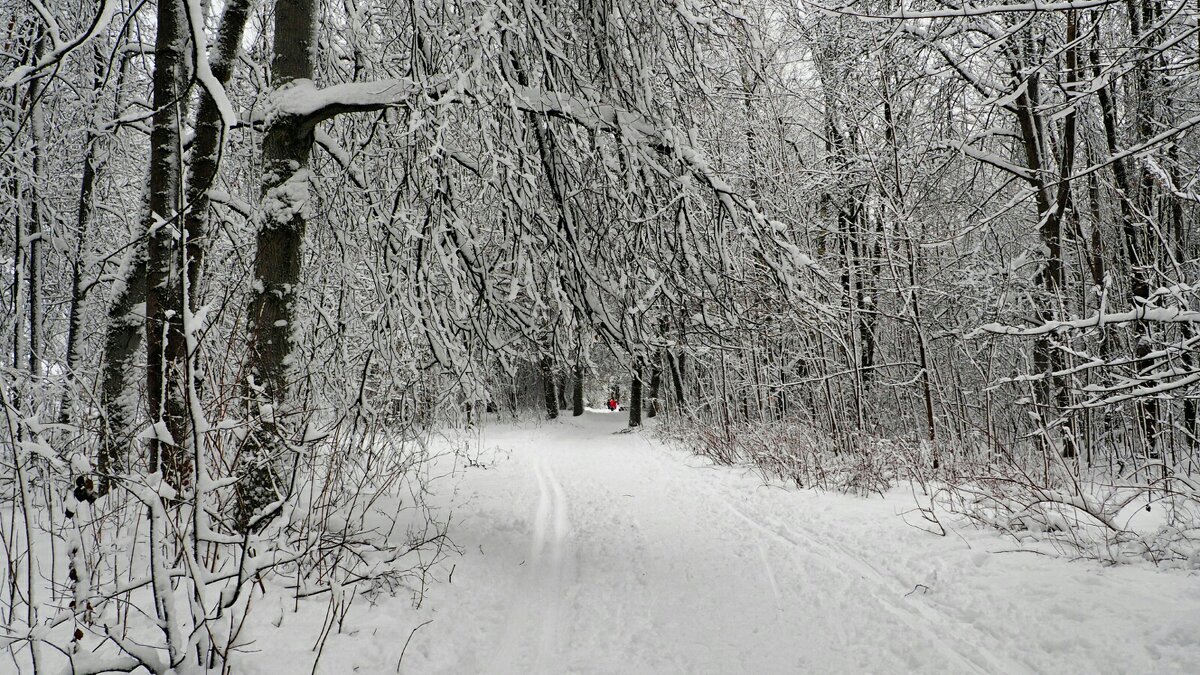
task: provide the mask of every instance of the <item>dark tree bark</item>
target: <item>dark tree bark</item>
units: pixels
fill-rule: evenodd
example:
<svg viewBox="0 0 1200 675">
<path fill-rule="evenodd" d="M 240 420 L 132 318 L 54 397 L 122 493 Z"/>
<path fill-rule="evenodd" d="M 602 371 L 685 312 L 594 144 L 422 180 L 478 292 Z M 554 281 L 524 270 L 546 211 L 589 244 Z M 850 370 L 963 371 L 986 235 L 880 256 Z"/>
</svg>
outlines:
<svg viewBox="0 0 1200 675">
<path fill-rule="evenodd" d="M 568 381 L 568 377 L 566 373 L 562 373 L 559 378 L 558 382 L 557 391 L 559 410 L 566 410 L 572 408 L 568 403 L 567 397 Z"/>
<path fill-rule="evenodd" d="M 146 289 L 147 402 L 151 425 L 161 423 L 167 434 L 157 433 L 149 440 L 150 472 L 162 471 L 165 479 L 178 490 L 191 480 L 191 458 L 181 444 L 186 441 L 186 417 L 178 370 L 174 367 L 177 353 L 186 349 L 176 324 L 171 320 L 178 305 L 173 296 L 180 291 L 176 261 L 181 189 L 181 111 L 186 102 L 184 47 L 185 11 L 181 0 L 160 0 L 158 4 L 153 93 L 154 112 L 150 140 L 148 211 L 145 229 L 147 233 Z"/>
<path fill-rule="evenodd" d="M 286 487 L 275 467 L 287 450 L 285 419 L 296 411 L 290 411 L 288 361 L 294 350 L 293 332 L 308 204 L 308 169 L 316 120 L 293 114 L 280 114 L 274 119 L 264 134 L 260 217 L 256 238 L 253 288 L 248 310 L 249 334 L 249 379 L 245 390 L 249 416 L 257 421 L 247 438 L 240 462 L 243 475 L 237 486 L 239 527 L 246 528 L 260 527 L 267 515 L 259 511 L 277 500 Z M 278 89 L 301 79 L 311 79 L 314 71 L 316 14 L 313 0 L 275 2 L 274 57 L 271 66 L 273 82 Z"/>
<path fill-rule="evenodd" d="M 208 244 L 208 231 L 210 192 L 218 174 L 224 128 L 218 105 L 206 88 L 200 89 L 186 193 L 188 209 L 184 217 L 186 278 L 188 284 L 187 301 L 192 308 L 198 306 L 204 257 Z M 251 0 L 232 0 L 226 3 L 214 46 L 216 51 L 210 59 L 211 73 L 222 86 L 228 85 L 249 14 Z"/>
<path fill-rule="evenodd" d="M 43 83 L 40 77 L 29 81 L 24 102 L 24 112 L 28 116 L 31 140 L 29 147 L 31 163 L 28 185 L 24 184 L 18 171 L 14 170 L 10 184 L 11 188 L 14 243 L 12 301 L 14 315 L 12 364 L 14 369 L 27 369 L 30 374 L 36 376 L 40 371 L 39 353 L 41 314 L 40 250 L 41 205 L 39 198 L 43 128 L 43 114 L 40 102 Z M 26 39 L 19 40 L 22 63 L 36 63 L 44 52 L 46 38 L 40 26 Z M 13 111 L 22 110 L 22 103 L 18 89 L 12 91 Z M 28 203 L 28 214 L 22 214 L 22 206 Z"/>
<path fill-rule="evenodd" d="M 1149 245 L 1143 240 L 1149 238 L 1138 230 L 1146 226 L 1139 222 L 1138 196 L 1145 185 L 1134 185 L 1126 160 L 1116 156 L 1120 151 L 1118 139 L 1118 112 L 1110 84 L 1097 89 L 1097 100 L 1100 107 L 1106 145 L 1108 151 L 1116 189 L 1121 231 L 1130 272 L 1131 298 L 1133 308 L 1143 307 L 1149 297 L 1151 285 Z M 1156 434 L 1157 422 L 1157 401 L 1152 398 L 1137 401 L 1135 407 L 1139 427 L 1148 442 L 1152 442 Z M 1149 330 L 1144 321 L 1135 321 L 1134 328 L 1136 367 L 1140 373 L 1153 367 L 1153 360 L 1146 358 L 1151 349 L 1148 338 Z M 1088 55 L 1094 78 L 1101 82 L 1102 68 L 1099 52 L 1093 49 Z M 1136 81 L 1138 99 L 1149 95 L 1140 88 L 1145 86 L 1146 77 L 1140 73 L 1142 66 L 1138 65 Z M 1138 124 L 1139 135 L 1132 140 L 1134 144 L 1144 141 L 1149 130 Z M 1131 3 L 1130 8 L 1131 21 L 1135 22 L 1136 14 Z M 1138 105 L 1139 112 L 1144 106 Z"/>
<path fill-rule="evenodd" d="M 42 373 L 43 294 L 42 275 L 42 242 L 49 232 L 43 232 L 42 198 L 43 180 L 44 127 L 45 117 L 41 102 L 43 85 L 41 78 L 31 81 L 28 91 L 28 104 L 32 145 L 31 180 L 29 194 L 30 207 L 28 225 L 28 312 L 29 320 L 28 369 L 31 376 L 38 377 Z M 39 31 L 34 51 L 35 59 L 41 59 L 48 38 Z"/>
<path fill-rule="evenodd" d="M 68 330 L 65 354 L 65 374 L 66 384 L 60 401 L 59 414 L 59 424 L 69 424 L 73 415 L 72 405 L 73 395 L 72 388 L 81 359 L 82 327 L 87 290 L 83 286 L 84 261 L 87 241 L 94 209 L 94 189 L 97 170 L 101 160 L 98 148 L 100 137 L 89 127 L 85 140 L 85 149 L 76 218 L 77 236 L 75 250 L 71 264 L 71 298 L 68 314 Z M 105 60 L 100 40 L 93 43 L 93 75 L 90 104 L 94 106 L 98 103 L 97 98 L 103 87 L 105 72 Z M 122 61 L 122 70 L 118 78 L 118 93 L 123 76 L 126 61 Z"/>
<path fill-rule="evenodd" d="M 104 495 L 112 487 L 112 477 L 129 469 L 127 459 L 138 421 L 137 406 L 139 388 L 133 376 L 133 364 L 142 345 L 148 307 L 147 280 L 148 242 L 136 241 L 125 266 L 124 277 L 114 290 L 108 311 L 100 378 L 100 405 L 102 416 L 99 446 L 97 456 L 97 492 Z M 177 125 L 173 122 L 165 132 L 169 138 L 157 146 L 159 164 L 166 167 L 166 175 L 156 178 L 165 184 L 166 192 L 158 194 L 157 201 L 173 209 L 178 199 L 178 186 L 177 163 L 168 156 L 178 148 Z M 179 49 L 164 48 L 164 56 L 156 61 L 155 96 L 159 100 L 159 84 L 164 90 L 163 95 L 181 89 L 179 61 L 181 54 Z M 174 3 L 164 2 L 158 9 L 174 16 L 163 27 L 160 22 L 158 40 L 178 42 L 178 7 L 169 12 Z M 151 195 L 143 205 L 142 222 L 147 229 L 154 221 L 153 202 L 156 198 Z M 174 117 L 177 101 L 169 101 L 165 114 Z M 152 448 L 151 470 L 157 470 L 157 448 Z M 147 178 L 154 192 L 155 172 L 152 167 Z M 160 68 L 163 78 L 175 78 L 175 82 L 159 83 Z M 156 115 L 153 122 L 156 126 L 162 120 Z M 146 383 L 150 389 L 151 376 L 148 372 Z M 161 339 L 158 360 L 161 365 Z M 144 304 L 147 309 L 137 312 Z M 151 406 L 152 415 L 157 406 Z M 161 132 L 158 140 L 163 141 Z"/>
<path fill-rule="evenodd" d="M 1013 47 L 1009 65 L 1012 87 L 1022 90 L 1015 100 L 1013 110 L 1016 117 L 1028 172 L 1024 179 L 1033 190 L 1040 226 L 1039 235 L 1047 251 L 1046 261 L 1039 270 L 1035 282 L 1045 290 L 1045 299 L 1036 309 L 1037 319 L 1044 324 L 1059 317 L 1055 308 L 1061 304 L 1065 278 L 1062 225 L 1066 211 L 1071 206 L 1070 175 L 1075 154 L 1076 132 L 1075 114 L 1073 108 L 1068 109 L 1061 133 L 1061 155 L 1057 158 L 1058 180 L 1057 191 L 1045 178 L 1051 169 L 1052 144 L 1047 141 L 1046 123 L 1042 117 L 1041 78 L 1038 72 L 1026 73 L 1024 64 L 1039 57 L 1034 53 L 1034 41 L 1027 35 L 1020 47 Z M 1034 343 L 1034 368 L 1042 377 L 1037 387 L 1040 406 L 1048 412 L 1064 411 L 1070 404 L 1068 390 L 1053 373 L 1062 369 L 1063 358 L 1047 336 Z M 1073 12 L 1068 17 L 1067 31 L 1069 46 L 1064 54 L 1069 89 L 1077 77 L 1076 25 Z M 1073 440 L 1069 431 L 1064 434 L 1064 455 L 1075 455 Z"/>
<path fill-rule="evenodd" d="M 11 298 L 10 303 L 14 314 L 13 327 L 11 363 L 14 370 L 20 369 L 22 356 L 25 352 L 24 341 L 24 327 L 22 306 L 24 305 L 23 289 L 25 284 L 24 277 L 27 266 L 25 239 L 25 224 L 21 207 L 23 188 L 15 170 L 8 181 L 8 193 L 10 204 L 14 247 L 12 269 Z M 19 99 L 15 91 L 12 96 L 14 109 L 19 103 Z"/>
<path fill-rule="evenodd" d="M 682 412 L 685 408 L 684 373 L 683 373 L 685 363 L 684 356 L 682 353 L 677 357 L 670 349 L 666 349 L 666 354 L 671 377 L 675 392 L 676 404 L 677 409 Z"/>
<path fill-rule="evenodd" d="M 185 452 L 184 434 L 191 432 L 192 457 L 203 451 L 202 438 L 196 429 L 190 429 L 188 395 L 197 395 L 187 378 L 194 378 L 199 369 L 194 354 L 190 354 L 184 321 L 200 304 L 201 277 L 205 252 L 209 244 L 208 231 L 209 194 L 218 174 L 223 137 L 225 130 L 219 107 L 208 88 L 200 87 L 187 184 L 185 190 L 187 209 L 183 216 L 183 246 L 178 248 L 182 255 L 178 277 L 182 287 L 177 287 L 170 297 L 171 308 L 168 332 L 174 338 L 165 357 L 167 372 L 174 374 L 177 381 L 179 419 L 176 452 L 182 456 Z M 222 88 L 228 83 L 248 18 L 250 0 L 232 0 L 225 5 L 214 46 L 215 51 L 209 58 L 212 75 Z M 195 469 L 191 462 L 177 461 L 176 476 L 182 486 Z"/>
<path fill-rule="evenodd" d="M 644 366 L 642 357 L 637 357 L 635 360 L 631 385 L 629 409 L 629 417 L 628 426 L 632 428 L 641 426 L 642 422 L 642 398 L 643 390 L 642 375 Z"/>
<path fill-rule="evenodd" d="M 26 224 L 21 212 L 22 190 L 20 181 L 14 176 L 10 181 L 10 193 L 13 197 L 13 227 L 14 249 L 11 300 L 14 315 L 12 345 L 12 366 L 15 370 L 21 368 L 21 363 L 25 350 L 23 311 L 24 300 L 23 293 L 27 263 L 26 237 L 25 232 Z"/>
<path fill-rule="evenodd" d="M 572 397 L 573 409 L 573 416 L 580 416 L 584 414 L 584 369 L 582 363 L 577 362 L 574 370 L 573 393 Z"/>
<path fill-rule="evenodd" d="M 651 376 L 649 386 L 649 405 L 647 409 L 647 415 L 650 419 L 656 417 L 659 407 L 659 400 L 662 378 L 661 355 L 655 359 L 651 371 Z"/>
<path fill-rule="evenodd" d="M 112 486 L 112 477 L 128 469 L 127 457 L 137 418 L 136 408 L 138 387 L 129 375 L 142 341 L 145 316 L 134 311 L 145 299 L 145 248 L 136 246 L 128 263 L 128 271 L 109 307 L 100 388 L 102 415 L 100 441 L 97 459 L 98 494 L 106 494 Z"/>
<path fill-rule="evenodd" d="M 553 367 L 553 360 L 548 356 L 542 356 L 540 363 L 541 379 L 546 410 L 548 418 L 552 420 L 558 417 L 559 412 Z"/>
<path fill-rule="evenodd" d="M 1163 66 L 1161 54 L 1146 43 L 1161 39 L 1161 30 L 1156 28 L 1155 9 L 1159 2 L 1130 2 L 1125 5 L 1129 16 L 1131 36 L 1139 46 L 1140 57 L 1133 71 L 1133 89 L 1131 93 L 1134 123 L 1134 142 L 1139 144 L 1152 138 L 1162 122 L 1157 111 L 1162 92 L 1154 91 L 1153 81 L 1155 72 Z M 1135 274 L 1145 285 L 1144 294 L 1133 299 L 1135 306 L 1149 300 L 1151 287 L 1156 281 L 1156 250 L 1159 245 L 1161 222 L 1157 209 L 1158 180 L 1148 161 L 1136 162 L 1140 170 L 1139 182 L 1134 192 L 1136 211 L 1139 215 L 1140 238 L 1132 232 L 1130 258 Z M 1154 458 L 1159 458 L 1158 437 L 1163 431 L 1159 419 L 1159 403 L 1155 397 L 1146 397 L 1140 402 L 1142 427 L 1145 437 L 1147 454 Z M 1146 376 L 1153 368 L 1156 360 L 1148 356 L 1152 350 L 1149 326 L 1140 326 L 1137 351 L 1139 375 Z"/>
</svg>

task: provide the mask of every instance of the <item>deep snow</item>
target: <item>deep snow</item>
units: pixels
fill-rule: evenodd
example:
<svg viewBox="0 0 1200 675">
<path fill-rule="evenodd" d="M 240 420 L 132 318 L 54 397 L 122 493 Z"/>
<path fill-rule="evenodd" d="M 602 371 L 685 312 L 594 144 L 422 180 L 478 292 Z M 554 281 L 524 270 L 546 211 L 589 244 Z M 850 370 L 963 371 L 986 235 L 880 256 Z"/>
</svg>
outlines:
<svg viewBox="0 0 1200 675">
<path fill-rule="evenodd" d="M 1200 582 L 1194 574 L 1136 566 L 1111 567 L 1029 553 L 999 534 L 943 517 L 950 535 L 938 537 L 905 523 L 916 502 L 904 489 L 871 499 L 767 486 L 750 470 L 720 467 L 660 443 L 649 430 L 621 434 L 626 416 L 593 411 L 582 417 L 524 426 L 492 424 L 474 436 L 479 463 L 435 485 L 444 508 L 453 510 L 452 536 L 464 553 L 449 559 L 417 610 L 406 596 L 380 598 L 372 608 L 359 599 L 340 633 L 327 639 L 317 673 L 825 673 L 829 672 L 1060 673 L 1196 672 L 1200 667 Z M 326 601 L 313 600 L 294 613 L 289 599 L 278 609 L 260 606 L 243 670 L 263 674 L 311 672 Z"/>
</svg>

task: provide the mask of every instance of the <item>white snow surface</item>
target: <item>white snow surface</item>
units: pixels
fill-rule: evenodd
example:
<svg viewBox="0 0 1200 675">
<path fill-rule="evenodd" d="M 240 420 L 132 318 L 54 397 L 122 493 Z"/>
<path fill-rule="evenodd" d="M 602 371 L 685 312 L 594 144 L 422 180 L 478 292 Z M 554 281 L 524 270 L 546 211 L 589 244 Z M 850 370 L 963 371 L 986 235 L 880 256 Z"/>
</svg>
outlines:
<svg viewBox="0 0 1200 675">
<path fill-rule="evenodd" d="M 906 489 L 870 499 L 767 485 L 749 469 L 720 467 L 659 442 L 650 429 L 623 434 L 626 415 L 591 411 L 583 417 L 526 425 L 493 423 L 474 436 L 482 466 L 471 466 L 440 482 L 440 502 L 453 513 L 452 537 L 464 553 L 449 559 L 417 609 L 407 596 L 382 596 L 373 607 L 358 599 L 341 632 L 327 638 L 316 673 L 1146 673 L 1195 672 L 1200 659 L 1200 584 L 1194 574 L 1139 565 L 1110 567 L 1031 553 L 1000 534 L 945 517 L 950 534 L 942 538 L 905 523 L 915 501 Z M 258 607 L 239 671 L 265 674 L 311 672 L 327 604 L 322 598 L 301 602 L 297 613 L 289 599 Z"/>
</svg>

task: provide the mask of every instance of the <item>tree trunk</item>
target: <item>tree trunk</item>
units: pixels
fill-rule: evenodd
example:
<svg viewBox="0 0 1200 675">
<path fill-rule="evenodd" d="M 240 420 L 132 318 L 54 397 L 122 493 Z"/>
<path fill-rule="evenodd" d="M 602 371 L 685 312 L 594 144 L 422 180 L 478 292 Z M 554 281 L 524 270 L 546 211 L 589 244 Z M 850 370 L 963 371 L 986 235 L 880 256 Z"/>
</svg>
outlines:
<svg viewBox="0 0 1200 675">
<path fill-rule="evenodd" d="M 573 393 L 572 397 L 573 409 L 573 416 L 577 417 L 584 414 L 584 369 L 581 362 L 577 362 L 574 370 Z"/>
<path fill-rule="evenodd" d="M 161 469 L 165 480 L 178 490 L 190 481 L 191 458 L 182 445 L 187 439 L 185 414 L 177 355 L 187 349 L 178 330 L 178 299 L 177 239 L 181 186 L 181 108 L 187 101 L 184 53 L 184 8 L 181 0 L 160 0 L 158 4 L 153 91 L 154 112 L 150 140 L 148 207 L 147 221 L 146 288 L 147 403 L 150 421 L 158 430 L 149 441 L 149 471 L 155 472 Z"/>
<path fill-rule="evenodd" d="M 112 485 L 112 477 L 127 470 L 126 458 L 134 430 L 132 426 L 136 420 L 137 384 L 131 381 L 129 375 L 135 357 L 142 344 L 143 314 L 134 312 L 145 300 L 145 248 L 143 243 L 135 242 L 123 267 L 125 276 L 114 287 L 108 309 L 100 368 L 100 398 L 101 422 L 96 464 L 98 495 L 106 495 Z M 128 59 L 122 59 L 115 89 L 120 93 L 128 70 Z M 83 298 L 80 293 L 73 293 L 72 317 L 82 312 Z M 68 354 L 77 353 L 80 336 L 76 332 L 68 339 Z M 120 112 L 122 102 L 119 94 L 114 101 L 114 116 Z M 104 54 L 96 54 L 98 70 L 105 67 Z M 90 188 L 81 185 L 81 210 L 84 206 L 82 191 Z M 104 76 L 102 72 L 97 75 L 101 83 Z"/>
<path fill-rule="evenodd" d="M 208 246 L 209 194 L 218 174 L 224 128 L 219 107 L 206 88 L 200 88 L 186 195 L 187 210 L 184 220 L 187 301 L 192 308 L 198 307 L 204 257 Z M 249 14 L 250 0 L 230 0 L 225 6 L 214 47 L 216 51 L 210 59 L 210 68 L 215 79 L 223 86 L 228 85 Z"/>
<path fill-rule="evenodd" d="M 937 440 L 931 377 L 926 336 L 922 322 L 920 311 L 921 303 L 916 294 L 918 274 L 917 269 L 916 248 L 913 243 L 913 238 L 906 233 L 905 239 L 909 257 L 908 264 L 908 304 L 911 314 L 911 321 L 915 334 L 918 350 L 918 362 L 927 437 L 931 444 Z M 938 468 L 938 457 L 934 456 L 934 468 Z"/>
<path fill-rule="evenodd" d="M 649 388 L 649 405 L 647 409 L 647 416 L 654 419 L 658 413 L 662 371 L 661 366 L 661 355 L 655 359 L 652 367 Z"/>
<path fill-rule="evenodd" d="M 65 353 L 65 386 L 59 403 L 59 424 L 69 424 L 73 416 L 73 386 L 82 357 L 81 352 L 83 315 L 87 291 L 83 286 L 84 261 L 87 248 L 88 235 L 94 210 L 94 187 L 98 166 L 101 162 L 98 147 L 100 140 L 94 129 L 89 128 L 84 141 L 85 149 L 76 218 L 77 235 L 75 250 L 71 264 L 71 298 L 68 313 L 68 329 Z M 97 40 L 93 44 L 93 75 L 90 104 L 96 106 L 103 86 L 105 74 L 105 59 L 101 42 Z M 122 60 L 122 72 L 118 77 L 118 93 L 123 77 L 126 60 Z"/>
<path fill-rule="evenodd" d="M 12 366 L 15 371 L 24 369 L 27 358 L 32 354 L 31 335 L 37 331 L 32 326 L 34 321 L 33 282 L 31 272 L 37 269 L 30 257 L 34 248 L 32 240 L 38 229 L 37 167 L 39 163 L 38 135 L 35 129 L 31 145 L 33 170 L 32 185 L 26 187 L 20 175 L 25 172 L 14 166 L 10 181 L 12 200 L 14 251 L 12 263 L 12 303 L 13 319 Z M 37 63 L 42 52 L 43 36 L 40 29 L 27 41 L 20 39 L 21 63 Z M 32 119 L 40 109 L 38 104 L 40 79 L 32 79 L 26 89 L 25 111 Z M 19 90 L 15 87 L 12 92 L 12 110 L 16 118 L 23 108 Z M 28 214 L 21 212 L 24 203 L 30 204 Z M 33 368 L 32 359 L 28 359 L 29 371 Z M 27 321 L 30 326 L 29 334 L 25 331 Z M 19 159 L 22 153 L 16 152 L 15 156 Z"/>
<path fill-rule="evenodd" d="M 26 227 L 21 208 L 23 188 L 15 170 L 9 184 L 12 197 L 14 252 L 12 267 L 11 303 L 13 315 L 12 356 L 11 362 L 14 370 L 20 370 L 25 347 L 24 307 L 25 303 L 24 291 L 27 266 Z M 14 99 L 18 98 L 14 93 Z"/>
<path fill-rule="evenodd" d="M 175 374 L 179 400 L 180 434 L 197 421 L 189 413 L 199 405 L 198 371 L 200 362 L 191 351 L 198 343 L 198 336 L 186 334 L 194 327 L 184 324 L 200 304 L 201 276 L 208 239 L 209 192 L 217 177 L 225 128 L 219 107 L 208 88 L 200 87 L 185 200 L 186 209 L 183 220 L 179 283 L 183 284 L 170 295 L 172 314 L 168 325 L 173 341 L 166 357 L 168 372 Z M 226 3 L 215 41 L 215 53 L 210 56 L 210 69 L 217 84 L 223 88 L 229 81 L 247 21 L 250 0 L 232 0 Z M 197 428 L 191 430 L 192 463 L 177 461 L 177 479 L 182 486 L 193 472 L 203 471 L 203 437 Z M 176 451 L 182 456 L 186 447 L 180 435 Z"/>
<path fill-rule="evenodd" d="M 683 380 L 684 358 L 682 354 L 677 357 L 669 348 L 666 353 L 672 381 L 675 392 L 677 409 L 682 412 L 685 408 L 685 397 Z"/>
<path fill-rule="evenodd" d="M 1139 234 L 1138 207 L 1135 203 L 1138 186 L 1134 186 L 1124 159 L 1116 156 L 1119 152 L 1117 126 L 1118 112 L 1112 96 L 1112 83 L 1097 89 L 1097 100 L 1100 106 L 1106 144 L 1110 157 L 1117 197 L 1122 234 L 1130 271 L 1131 303 L 1134 309 L 1144 306 L 1150 294 L 1149 261 L 1148 248 Z M 1155 437 L 1157 424 L 1157 402 L 1152 398 L 1135 402 L 1138 425 L 1148 443 Z M 1142 321 L 1135 321 L 1133 328 L 1137 371 L 1141 372 L 1150 368 L 1153 362 L 1145 357 L 1150 351 L 1148 326 Z M 1088 53 L 1093 75 L 1097 81 L 1102 81 L 1102 68 L 1099 53 L 1094 49 Z M 1145 138 L 1135 137 L 1131 144 L 1142 142 Z M 1132 4 L 1130 10 L 1133 17 Z"/>
<path fill-rule="evenodd" d="M 132 365 L 142 343 L 142 331 L 144 327 L 144 315 L 136 311 L 146 297 L 145 288 L 146 268 L 144 247 L 136 245 L 127 264 L 127 273 L 116 289 L 109 308 L 104 346 L 100 388 L 100 405 L 103 415 L 97 461 L 97 493 L 103 496 L 112 487 L 112 477 L 128 470 L 127 457 L 130 443 L 134 435 L 136 420 L 137 385 L 129 376 Z"/>
<path fill-rule="evenodd" d="M 1039 73 L 1026 73 L 1020 56 L 1014 56 L 1010 64 L 1010 75 L 1013 88 L 1023 88 L 1014 103 L 1028 173 L 1027 182 L 1033 190 L 1040 225 L 1039 236 L 1047 251 L 1047 256 L 1034 281 L 1045 290 L 1044 299 L 1035 309 L 1039 321 L 1045 324 L 1059 317 L 1064 279 L 1062 223 L 1071 198 L 1069 176 L 1073 163 L 1075 143 L 1075 119 L 1073 109 L 1066 115 L 1062 136 L 1062 155 L 1058 161 L 1059 178 L 1057 192 L 1044 179 L 1049 168 L 1046 157 L 1049 152 L 1042 112 Z M 1063 367 L 1063 359 L 1048 336 L 1037 339 L 1034 344 L 1034 369 L 1041 377 L 1036 388 L 1041 409 L 1045 411 L 1041 419 L 1041 425 L 1049 425 L 1052 416 L 1069 407 L 1068 391 L 1054 374 Z M 1069 18 L 1067 28 L 1070 44 L 1065 57 L 1068 81 L 1073 81 L 1076 75 L 1074 40 L 1075 22 Z M 1063 454 L 1073 456 L 1076 451 L 1068 428 L 1063 435 L 1064 445 Z M 1034 58 L 1032 40 L 1027 36 L 1024 47 L 1026 61 Z"/>
<path fill-rule="evenodd" d="M 297 115 L 281 114 L 274 119 L 264 134 L 260 215 L 256 238 L 253 288 L 248 310 L 249 336 L 249 376 L 245 395 L 248 416 L 257 421 L 247 438 L 241 459 L 243 475 L 237 487 L 237 519 L 242 529 L 257 528 L 267 520 L 260 510 L 277 500 L 284 488 L 275 467 L 288 448 L 283 422 L 295 411 L 289 410 L 289 358 L 294 351 L 293 330 L 309 199 L 309 162 L 313 141 L 313 121 Z M 275 3 L 274 58 L 270 67 L 275 88 L 284 88 L 296 80 L 311 79 L 314 71 L 316 14 L 314 0 L 297 0 Z"/>
<path fill-rule="evenodd" d="M 642 422 L 642 398 L 643 388 L 642 384 L 643 360 L 640 356 L 635 359 L 630 395 L 628 426 L 632 428 L 641 426 Z"/>
<path fill-rule="evenodd" d="M 553 370 L 553 360 L 548 356 L 542 356 L 540 363 L 541 379 L 546 410 L 548 418 L 552 420 L 558 418 L 559 410 Z"/>
<path fill-rule="evenodd" d="M 1154 2 L 1131 2 L 1126 5 L 1129 15 L 1131 36 L 1139 46 L 1140 56 L 1133 71 L 1133 87 L 1131 93 L 1134 122 L 1134 143 L 1140 144 L 1152 138 L 1163 121 L 1158 114 L 1158 100 L 1163 94 L 1153 90 L 1153 75 L 1162 65 L 1161 54 L 1145 43 L 1160 39 L 1161 31 L 1155 29 Z M 1136 162 L 1140 170 L 1139 186 L 1134 190 L 1136 211 L 1140 215 L 1141 247 L 1137 254 L 1147 286 L 1143 301 L 1150 298 L 1150 288 L 1158 274 L 1156 251 L 1159 245 L 1161 224 L 1155 209 L 1158 180 L 1148 161 Z M 1159 418 L 1159 403 L 1156 398 L 1147 396 L 1141 401 L 1142 413 L 1142 425 L 1146 439 L 1147 456 L 1154 458 L 1160 457 L 1158 439 L 1163 430 Z M 1157 361 L 1149 356 L 1152 351 L 1149 327 L 1145 327 L 1137 349 L 1139 376 L 1147 377 Z"/>
<path fill-rule="evenodd" d="M 32 155 L 31 178 L 29 194 L 28 245 L 28 311 L 29 321 L 28 368 L 30 375 L 36 378 L 41 376 L 43 312 L 42 273 L 42 241 L 49 233 L 44 231 L 41 200 L 43 187 L 44 111 L 41 103 L 42 93 L 42 79 L 36 79 L 31 82 L 28 88 L 30 129 L 32 138 L 31 151 Z M 34 52 L 36 60 L 41 58 L 47 38 L 40 30 Z"/>
</svg>

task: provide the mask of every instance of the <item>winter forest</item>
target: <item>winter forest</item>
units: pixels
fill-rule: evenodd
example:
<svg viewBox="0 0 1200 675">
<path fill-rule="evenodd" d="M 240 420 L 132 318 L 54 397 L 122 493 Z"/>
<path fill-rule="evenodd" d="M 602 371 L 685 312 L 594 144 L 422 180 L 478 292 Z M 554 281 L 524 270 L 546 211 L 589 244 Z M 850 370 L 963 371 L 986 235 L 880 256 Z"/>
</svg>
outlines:
<svg viewBox="0 0 1200 675">
<path fill-rule="evenodd" d="M 1200 410 L 1200 4 L 1173 0 L 0 0 L 0 673 L 532 672 L 1186 672 L 1200 659 Z M 831 627 L 841 621 L 883 638 L 875 652 Z M 1078 617 L 1045 614 L 1079 600 Z"/>
</svg>

